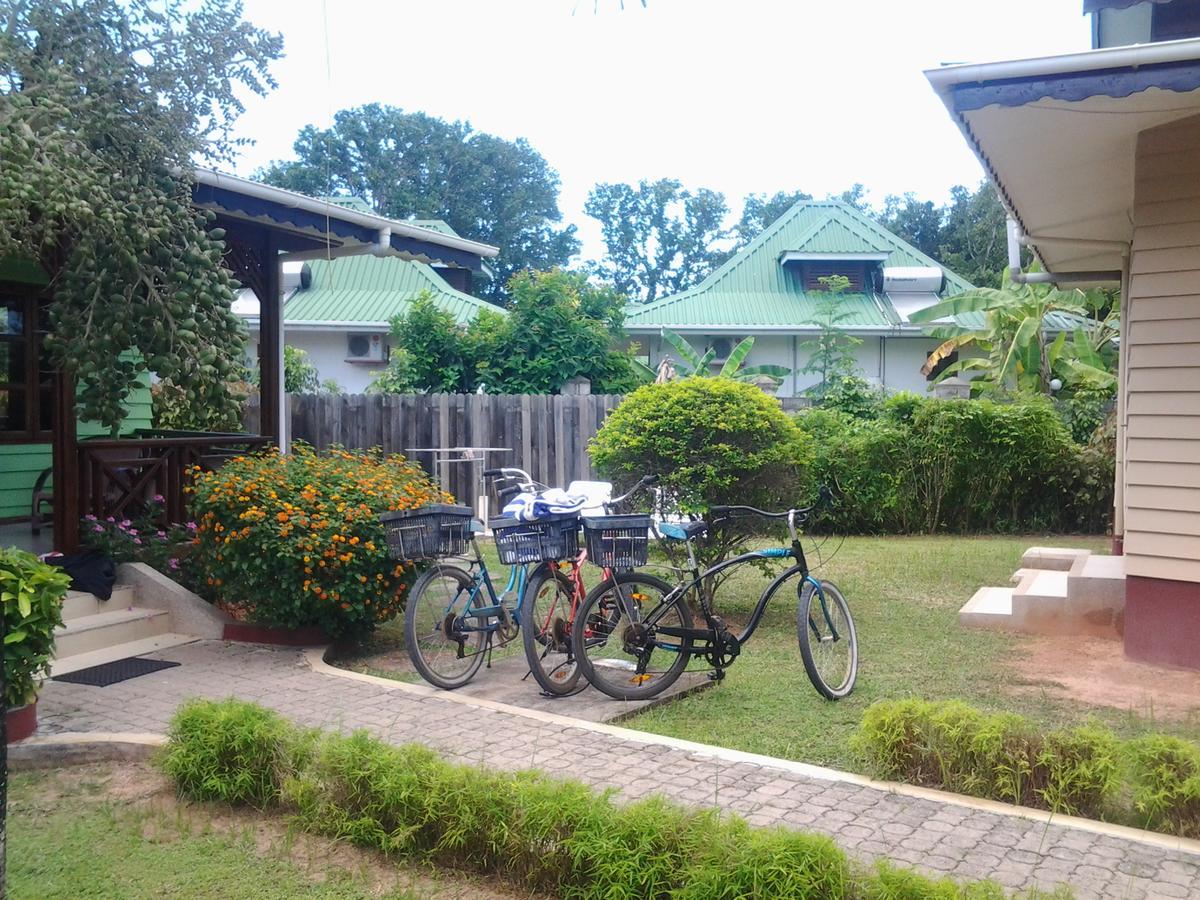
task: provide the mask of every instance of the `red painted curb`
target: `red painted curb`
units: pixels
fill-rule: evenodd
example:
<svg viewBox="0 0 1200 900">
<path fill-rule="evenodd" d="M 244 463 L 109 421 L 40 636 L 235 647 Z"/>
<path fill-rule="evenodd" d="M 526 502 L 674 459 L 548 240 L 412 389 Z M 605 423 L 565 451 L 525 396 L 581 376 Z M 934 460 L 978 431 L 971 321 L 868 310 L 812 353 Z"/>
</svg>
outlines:
<svg viewBox="0 0 1200 900">
<path fill-rule="evenodd" d="M 223 630 L 223 639 L 230 641 L 273 644 L 287 646 L 315 646 L 329 643 L 329 639 L 322 629 L 314 626 L 295 628 L 276 628 L 240 623 L 227 623 Z"/>
<path fill-rule="evenodd" d="M 11 709 L 6 712 L 6 743 L 11 744 L 29 737 L 37 731 L 37 706 L 35 701 L 19 708 Z"/>
</svg>

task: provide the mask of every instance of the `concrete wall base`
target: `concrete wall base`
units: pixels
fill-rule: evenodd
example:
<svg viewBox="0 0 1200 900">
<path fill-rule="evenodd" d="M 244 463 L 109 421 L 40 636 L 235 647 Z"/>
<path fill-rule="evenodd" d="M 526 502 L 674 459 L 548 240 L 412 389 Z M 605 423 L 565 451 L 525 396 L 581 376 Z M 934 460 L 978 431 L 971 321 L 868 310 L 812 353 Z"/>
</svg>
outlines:
<svg viewBox="0 0 1200 900">
<path fill-rule="evenodd" d="M 129 563 L 118 566 L 117 581 L 134 587 L 138 605 L 147 608 L 165 610 L 171 614 L 171 632 L 209 639 L 221 639 L 226 625 L 233 621 L 228 615 L 210 604 L 198 595 L 175 582 L 170 578 L 147 565 L 139 563 Z"/>
</svg>

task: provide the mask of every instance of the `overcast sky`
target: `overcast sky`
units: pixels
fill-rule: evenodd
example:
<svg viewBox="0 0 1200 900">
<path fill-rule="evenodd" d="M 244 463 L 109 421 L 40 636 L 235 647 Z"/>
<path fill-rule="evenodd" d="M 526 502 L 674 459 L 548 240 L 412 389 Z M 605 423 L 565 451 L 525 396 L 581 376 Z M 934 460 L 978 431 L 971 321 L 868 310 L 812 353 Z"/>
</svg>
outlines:
<svg viewBox="0 0 1200 900">
<path fill-rule="evenodd" d="M 1090 29 L 1079 0 L 826 0 L 647 0 L 624 0 L 566 0 L 246 0 L 246 17 L 257 25 L 283 33 L 286 57 L 273 67 L 280 87 L 265 99 L 252 98 L 238 130 L 255 141 L 235 169 L 246 176 L 270 160 L 291 158 L 294 136 L 304 124 L 328 125 L 334 111 L 374 101 L 470 123 L 477 129 L 507 138 L 526 137 L 561 175 L 563 217 L 579 226 L 586 258 L 603 254 L 597 226 L 581 211 L 588 191 L 597 182 L 675 177 L 689 186 L 723 191 L 735 216 L 746 193 L 801 189 L 819 196 L 863 182 L 873 203 L 907 191 L 942 202 L 954 184 L 977 184 L 983 172 L 921 73 L 944 62 L 992 61 L 1088 49 Z"/>
</svg>

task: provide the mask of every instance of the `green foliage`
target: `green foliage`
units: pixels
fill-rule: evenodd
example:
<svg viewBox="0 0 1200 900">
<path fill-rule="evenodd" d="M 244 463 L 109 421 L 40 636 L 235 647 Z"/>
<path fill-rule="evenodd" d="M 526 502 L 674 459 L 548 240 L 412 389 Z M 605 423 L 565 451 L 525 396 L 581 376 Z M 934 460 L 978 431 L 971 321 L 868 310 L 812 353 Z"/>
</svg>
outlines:
<svg viewBox="0 0 1200 900">
<path fill-rule="evenodd" d="M 258 176 L 268 183 L 318 196 L 335 195 L 360 197 L 379 213 L 394 218 L 442 219 L 463 236 L 500 247 L 499 257 L 489 261 L 497 276 L 479 287 L 492 302 L 503 302 L 509 278 L 526 269 L 543 270 L 566 264 L 579 247 L 574 225 L 559 227 L 562 217 L 558 205 L 559 177 L 543 158 L 524 138 L 511 141 L 474 130 L 469 123 L 442 119 L 375 103 L 337 112 L 331 129 L 319 129 L 311 124 L 302 129 L 293 145 L 296 160 L 274 163 Z"/>
<path fill-rule="evenodd" d="M 61 611 L 62 603 L 70 584 L 70 578 L 62 569 L 42 563 L 32 554 L 14 548 L 0 549 L 0 605 L 4 619 L 4 682 L 4 707 L 9 708 L 21 707 L 35 698 L 38 680 L 46 671 L 54 648 L 54 629 L 62 624 Z"/>
<path fill-rule="evenodd" d="M 287 456 L 272 451 L 227 461 L 219 470 L 195 473 L 191 508 L 197 522 L 195 547 L 191 558 L 206 593 L 256 624 L 288 628 L 317 626 L 333 638 L 362 636 L 396 614 L 415 574 L 411 565 L 398 565 L 389 558 L 380 513 L 446 501 L 446 497 L 421 470 L 396 455 L 384 457 L 377 452 L 351 453 L 335 447 L 323 456 L 300 444 Z"/>
<path fill-rule="evenodd" d="M 34 0 L 0 7 L 0 160 L 0 256 L 37 261 L 54 286 L 46 345 L 55 364 L 75 380 L 80 417 L 102 423 L 116 434 L 127 411 L 126 398 L 138 386 L 141 364 L 182 388 L 189 403 L 223 417 L 235 413 L 239 402 L 229 382 L 237 376 L 244 339 L 242 324 L 230 310 L 234 284 L 222 261 L 225 248 L 221 229 L 210 229 L 213 213 L 195 210 L 190 197 L 192 160 L 228 158 L 234 146 L 228 131 L 242 108 L 241 91 L 263 94 L 272 85 L 266 66 L 281 54 L 281 39 L 241 22 L 241 4 L 235 0 L 211 0 L 198 9 L 187 3 L 149 0 Z"/>
<path fill-rule="evenodd" d="M 854 349 L 863 343 L 862 339 L 848 333 L 839 327 L 839 323 L 845 321 L 851 314 L 842 307 L 840 296 L 848 289 L 850 282 L 846 276 L 835 275 L 821 277 L 817 280 L 823 285 L 812 324 L 817 326 L 819 330 L 817 335 L 802 342 L 802 347 L 811 352 L 808 361 L 800 371 L 809 374 L 818 374 L 820 380 L 805 392 L 819 401 L 834 384 L 846 378 L 855 377 L 857 370 Z"/>
<path fill-rule="evenodd" d="M 508 773 L 449 763 L 422 746 L 390 746 L 364 733 L 315 735 L 291 729 L 274 715 L 233 701 L 197 702 L 183 708 L 172 723 L 166 755 L 168 773 L 185 797 L 262 805 L 277 803 L 294 812 L 299 827 L 396 856 L 500 876 L 524 891 L 569 898 L 640 900 L 761 897 L 850 898 L 948 897 L 999 898 L 1004 892 L 988 881 L 951 889 L 951 883 L 885 865 L 868 869 L 854 863 L 826 837 L 780 829 L 755 829 L 736 816 L 688 809 L 658 797 L 617 805 L 610 793 L 598 794 L 579 782 L 555 780 L 534 772 Z"/>
<path fill-rule="evenodd" d="M 641 302 L 647 302 L 682 291 L 696 284 L 731 255 L 713 247 L 727 237 L 723 224 L 728 211 L 723 194 L 703 188 L 694 191 L 686 190 L 676 179 L 664 178 L 654 182 L 643 180 L 635 186 L 623 183 L 599 183 L 590 190 L 584 212 L 599 221 L 607 252 L 604 260 L 592 266 L 600 276 L 613 284 L 620 293 Z"/>
<path fill-rule="evenodd" d="M 847 533 L 869 533 L 1039 531 L 1103 531 L 1111 516 L 1115 446 L 1110 433 L 1083 447 L 1073 442 L 1049 400 L 1031 397 L 1005 404 L 986 400 L 937 400 L 902 393 L 884 402 L 875 420 L 821 408 L 804 411 L 796 418 L 801 429 L 813 438 L 812 484 L 838 484 L 842 496 L 835 506 L 820 510 L 809 526 Z"/>
<path fill-rule="evenodd" d="M 812 454 L 811 442 L 782 410 L 778 401 L 753 386 L 729 379 L 692 377 L 663 384 L 646 385 L 630 394 L 605 422 L 588 447 L 597 470 L 620 490 L 647 474 L 659 474 L 663 489 L 679 512 L 705 515 L 711 506 L 721 504 L 747 504 L 771 510 L 798 504 L 805 482 L 804 469 Z M 720 528 L 698 543 L 699 557 L 709 564 L 723 558 L 742 542 L 743 534 Z"/>
<path fill-rule="evenodd" d="M 748 367 L 742 365 L 754 346 L 755 338 L 751 336 L 740 341 L 730 352 L 717 376 L 739 381 L 756 383 L 765 380 L 777 387 L 781 380 L 792 373 L 790 369 L 775 365 L 763 365 Z M 679 357 L 680 365 L 676 367 L 676 376 L 681 377 L 712 377 L 710 365 L 715 358 L 716 350 L 710 347 L 703 355 L 697 353 L 685 339 L 670 330 L 664 330 L 661 337 L 674 348 Z"/>
<path fill-rule="evenodd" d="M 1130 778 L 1132 782 L 1131 801 L 1140 826 L 1192 838 L 1200 837 L 1200 747 L 1176 737 L 1152 734 L 1132 740 L 1128 745 Z"/>
<path fill-rule="evenodd" d="M 1119 785 L 1120 761 L 1118 740 L 1108 731 L 1090 726 L 1043 733 L 1017 714 L 986 714 L 958 701 L 931 702 L 909 699 L 875 703 L 866 711 L 854 743 L 879 776 L 1062 813 L 1097 817 L 1116 797 Z"/>
<path fill-rule="evenodd" d="M 85 548 L 99 551 L 117 563 L 141 562 L 176 579 L 191 583 L 186 564 L 193 547 L 195 525 L 166 524 L 164 497 L 157 495 L 135 512 L 129 511 L 130 518 L 118 519 L 112 516 L 101 519 L 89 514 L 80 521 L 80 542 Z"/>
<path fill-rule="evenodd" d="M 548 272 L 520 272 L 510 282 L 511 307 L 507 317 L 484 309 L 467 327 L 457 324 L 452 315 L 436 307 L 430 295 L 419 296 L 406 313 L 392 320 L 393 362 L 371 385 L 372 392 L 393 393 L 413 391 L 469 394 L 481 387 L 489 393 L 518 394 L 553 393 L 574 376 L 588 378 L 595 393 L 625 393 L 647 379 L 635 366 L 632 354 L 613 349 L 623 337 L 624 299 L 609 287 L 591 285 L 583 275 L 556 270 Z"/>
<path fill-rule="evenodd" d="M 213 800 L 233 804 L 244 804 L 264 808 L 278 801 L 286 777 L 293 771 L 304 744 L 300 733 L 276 713 L 251 703 L 230 699 L 218 701 L 195 699 L 186 703 L 176 712 L 169 726 L 167 747 L 161 759 L 162 766 L 181 794 L 195 800 Z"/>
<path fill-rule="evenodd" d="M 833 377 L 819 397 L 818 405 L 822 408 L 839 411 L 856 418 L 867 419 L 874 418 L 880 414 L 885 395 L 881 388 L 873 387 L 866 379 L 854 374 L 840 374 Z"/>
<path fill-rule="evenodd" d="M 221 432 L 234 432 L 243 430 L 241 405 L 253 389 L 252 385 L 239 379 L 230 380 L 227 385 L 234 405 L 201 406 L 189 395 L 189 391 L 168 378 L 163 378 L 151 384 L 152 422 L 156 429 Z"/>
<path fill-rule="evenodd" d="M 744 198 L 742 215 L 733 229 L 737 239 L 736 250 L 741 250 L 798 202 L 813 199 L 813 195 L 798 191 L 779 191 L 769 197 L 765 193 L 759 194 L 751 193 Z"/>
<path fill-rule="evenodd" d="M 1112 391 L 1080 389 L 1058 400 L 1056 404 L 1060 415 L 1076 442 L 1082 444 L 1088 443 L 1091 438 L 1109 419 L 1115 408 L 1115 399 Z"/>
</svg>

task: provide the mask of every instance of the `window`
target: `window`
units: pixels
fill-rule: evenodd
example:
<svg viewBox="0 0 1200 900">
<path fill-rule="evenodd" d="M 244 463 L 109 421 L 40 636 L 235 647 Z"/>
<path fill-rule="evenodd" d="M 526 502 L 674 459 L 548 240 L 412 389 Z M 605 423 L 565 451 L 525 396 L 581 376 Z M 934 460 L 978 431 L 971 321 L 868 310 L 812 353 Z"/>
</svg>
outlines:
<svg viewBox="0 0 1200 900">
<path fill-rule="evenodd" d="M 1173 40 L 1200 36 L 1200 0 L 1175 0 L 1169 3 L 1156 3 L 1153 8 L 1153 15 L 1151 29 L 1151 40 L 1155 42 Z"/>
<path fill-rule="evenodd" d="M 53 372 L 44 353 L 43 342 L 47 321 L 47 310 L 36 295 L 0 289 L 0 442 L 49 442 L 53 426 Z"/>
<path fill-rule="evenodd" d="M 820 291 L 826 289 L 819 278 L 840 275 L 849 279 L 849 285 L 845 291 L 853 293 L 863 292 L 866 278 L 866 266 L 862 264 L 831 262 L 833 263 L 807 263 L 804 267 L 804 290 L 809 291 Z"/>
</svg>

